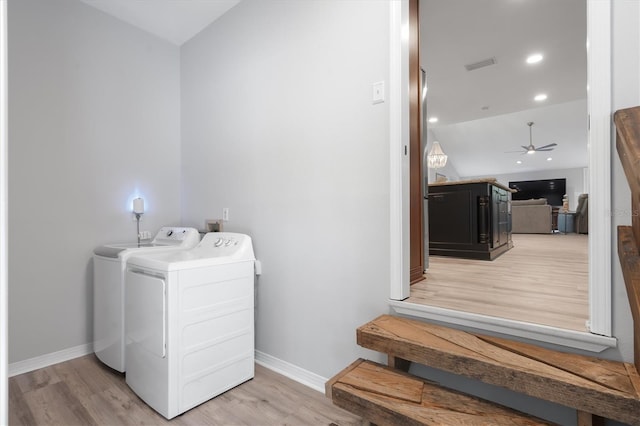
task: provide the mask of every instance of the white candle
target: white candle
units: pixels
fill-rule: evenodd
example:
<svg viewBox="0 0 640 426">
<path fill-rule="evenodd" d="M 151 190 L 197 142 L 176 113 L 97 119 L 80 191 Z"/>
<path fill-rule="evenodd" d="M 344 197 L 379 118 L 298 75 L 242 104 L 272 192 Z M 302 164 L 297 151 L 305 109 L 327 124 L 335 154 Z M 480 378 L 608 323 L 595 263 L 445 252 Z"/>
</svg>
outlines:
<svg viewBox="0 0 640 426">
<path fill-rule="evenodd" d="M 143 214 L 144 212 L 144 200 L 141 198 L 135 198 L 133 201 L 133 212 L 137 214 Z"/>
</svg>

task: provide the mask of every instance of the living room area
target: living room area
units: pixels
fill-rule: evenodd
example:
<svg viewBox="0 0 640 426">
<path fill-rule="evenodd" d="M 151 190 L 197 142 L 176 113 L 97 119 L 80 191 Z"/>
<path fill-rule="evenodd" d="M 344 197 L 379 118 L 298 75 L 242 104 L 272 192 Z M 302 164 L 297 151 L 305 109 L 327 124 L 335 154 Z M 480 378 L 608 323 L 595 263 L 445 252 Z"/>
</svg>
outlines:
<svg viewBox="0 0 640 426">
<path fill-rule="evenodd" d="M 589 309 L 589 207 L 590 176 L 588 148 L 587 61 L 585 49 L 586 29 L 586 5 L 584 1 L 550 2 L 544 6 L 523 3 L 513 8 L 480 6 L 471 0 L 455 7 L 443 1 L 420 0 L 420 65 L 423 70 L 424 158 L 424 208 L 425 250 L 429 252 L 425 262 L 425 279 L 412 285 L 408 302 L 582 332 L 588 331 Z M 505 213 L 508 218 L 508 236 L 496 236 L 497 221 L 491 221 L 491 215 L 502 215 L 502 204 L 495 203 L 485 210 L 478 207 L 475 193 L 456 192 L 456 199 L 472 206 L 462 222 L 470 239 L 483 238 L 487 245 L 503 244 L 506 248 L 485 259 L 464 257 L 465 243 L 460 236 L 455 249 L 460 253 L 452 255 L 440 244 L 443 226 L 448 224 L 447 233 L 464 235 L 455 220 L 460 218 L 460 203 L 446 209 L 442 218 L 435 217 L 438 202 L 453 192 L 456 185 L 488 181 L 494 187 L 510 189 Z M 476 22 L 485 22 L 484 29 L 472 27 L 470 17 Z M 473 225 L 484 220 L 488 226 Z"/>
<path fill-rule="evenodd" d="M 551 179 L 530 180 L 522 181 L 509 181 L 509 188 L 513 189 L 511 204 L 511 227 L 512 233 L 525 234 L 547 234 L 552 232 L 588 234 L 588 193 L 573 192 L 577 197 L 577 203 L 571 203 L 567 191 L 566 178 Z M 575 183 L 572 189 L 575 189 Z"/>
</svg>

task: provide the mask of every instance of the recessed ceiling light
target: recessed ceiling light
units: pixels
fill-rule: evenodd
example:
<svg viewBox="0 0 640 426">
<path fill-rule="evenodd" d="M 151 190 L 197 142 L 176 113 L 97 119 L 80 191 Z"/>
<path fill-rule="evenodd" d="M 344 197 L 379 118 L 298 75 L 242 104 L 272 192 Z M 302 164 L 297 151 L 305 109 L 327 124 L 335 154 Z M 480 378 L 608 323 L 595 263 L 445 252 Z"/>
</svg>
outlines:
<svg viewBox="0 0 640 426">
<path fill-rule="evenodd" d="M 517 160 L 516 163 L 517 164 L 522 164 L 522 161 L 521 160 Z"/>
<path fill-rule="evenodd" d="M 429 123 L 434 123 L 438 122 L 438 118 L 436 117 L 430 117 L 428 120 Z"/>
<path fill-rule="evenodd" d="M 534 54 L 533 54 L 527 57 L 526 62 L 529 64 L 534 64 L 542 61 L 543 57 L 543 55 L 538 53 Z"/>
<path fill-rule="evenodd" d="M 545 94 L 539 94 L 534 97 L 534 100 L 539 102 L 547 99 L 547 95 Z"/>
<path fill-rule="evenodd" d="M 552 157 L 549 157 L 545 160 L 549 161 L 552 161 Z"/>
</svg>

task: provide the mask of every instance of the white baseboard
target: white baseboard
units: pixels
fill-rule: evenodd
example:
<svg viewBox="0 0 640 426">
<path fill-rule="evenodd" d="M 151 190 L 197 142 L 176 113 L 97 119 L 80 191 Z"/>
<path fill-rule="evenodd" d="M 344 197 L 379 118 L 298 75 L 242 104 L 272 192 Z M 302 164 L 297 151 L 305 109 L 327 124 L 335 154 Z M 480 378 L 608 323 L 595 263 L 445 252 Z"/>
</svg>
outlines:
<svg viewBox="0 0 640 426">
<path fill-rule="evenodd" d="M 325 384 L 328 379 L 292 364 L 257 350 L 255 352 L 255 362 L 260 365 L 300 383 L 324 394 L 325 390 Z"/>
<path fill-rule="evenodd" d="M 9 364 L 8 369 L 9 377 L 25 373 L 79 357 L 84 356 L 93 352 L 93 347 L 92 343 L 89 343 L 51 353 Z"/>
<path fill-rule="evenodd" d="M 319 375 L 260 351 L 255 350 L 255 362 L 260 365 L 271 370 L 322 393 L 325 393 L 325 384 L 328 379 Z M 8 369 L 9 377 L 25 373 L 83 356 L 87 355 L 93 352 L 93 345 L 90 343 L 17 362 L 9 364 Z"/>
</svg>

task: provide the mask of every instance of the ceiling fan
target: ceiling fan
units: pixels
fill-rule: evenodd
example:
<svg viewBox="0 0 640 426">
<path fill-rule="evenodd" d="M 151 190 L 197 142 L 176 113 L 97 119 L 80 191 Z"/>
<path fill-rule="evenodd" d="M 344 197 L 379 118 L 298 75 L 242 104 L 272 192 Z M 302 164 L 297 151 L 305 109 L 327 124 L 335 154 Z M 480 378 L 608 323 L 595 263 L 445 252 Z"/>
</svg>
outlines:
<svg viewBox="0 0 640 426">
<path fill-rule="evenodd" d="M 532 142 L 532 127 L 535 122 L 528 122 L 527 125 L 529 126 L 530 142 L 528 146 L 521 146 L 525 151 L 518 150 L 520 151 L 509 151 L 508 153 L 520 152 L 524 154 L 533 154 L 539 151 L 552 151 L 557 144 L 558 143 L 553 143 L 536 148 Z"/>
</svg>

